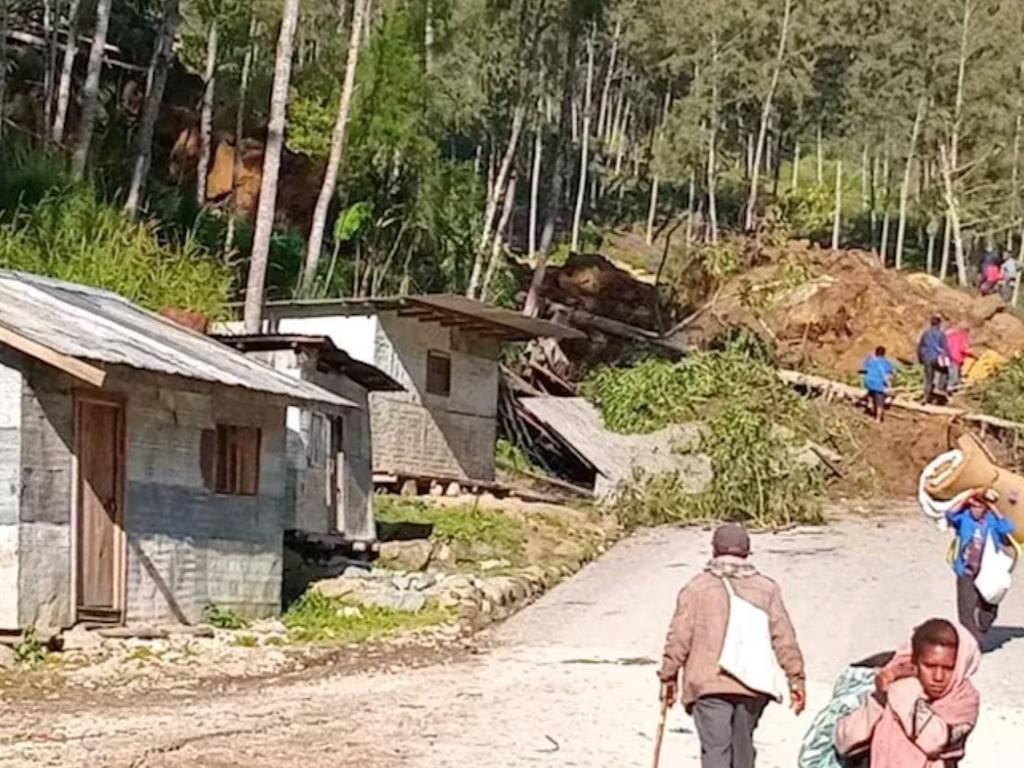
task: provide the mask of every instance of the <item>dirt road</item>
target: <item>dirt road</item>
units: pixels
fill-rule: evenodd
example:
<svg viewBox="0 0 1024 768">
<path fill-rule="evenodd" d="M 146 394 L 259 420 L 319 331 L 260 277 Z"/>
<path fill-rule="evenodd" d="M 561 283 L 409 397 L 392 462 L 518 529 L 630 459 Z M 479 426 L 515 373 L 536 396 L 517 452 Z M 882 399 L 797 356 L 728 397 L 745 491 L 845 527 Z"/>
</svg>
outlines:
<svg viewBox="0 0 1024 768">
<path fill-rule="evenodd" d="M 360 676 L 320 676 L 224 693 L 197 691 L 193 696 L 84 707 L 57 699 L 31 708 L 5 706 L 1 714 L 0 766 L 73 766 L 314 768 L 331 766 L 451 768 L 551 766 L 624 767 L 649 765 L 657 709 L 654 664 L 676 591 L 705 561 L 708 533 L 663 528 L 633 537 L 497 630 L 488 639 L 484 653 L 445 664 Z M 953 583 L 942 561 L 945 538 L 915 516 L 900 522 L 848 522 L 820 531 L 755 536 L 755 562 L 782 584 L 809 663 L 811 711 L 822 704 L 834 675 L 846 662 L 896 645 L 916 622 L 931 615 L 953 615 Z M 984 715 L 969 746 L 964 768 L 988 768 L 1017 749 L 1024 715 L 1024 590 L 1020 584 L 1004 606 L 995 636 L 1002 646 L 987 655 L 979 678 Z M 798 743 L 811 715 L 797 719 L 780 707 L 771 707 L 758 733 L 762 768 L 793 768 Z M 697 766 L 696 741 L 690 720 L 678 710 L 670 719 L 663 766 Z"/>
</svg>

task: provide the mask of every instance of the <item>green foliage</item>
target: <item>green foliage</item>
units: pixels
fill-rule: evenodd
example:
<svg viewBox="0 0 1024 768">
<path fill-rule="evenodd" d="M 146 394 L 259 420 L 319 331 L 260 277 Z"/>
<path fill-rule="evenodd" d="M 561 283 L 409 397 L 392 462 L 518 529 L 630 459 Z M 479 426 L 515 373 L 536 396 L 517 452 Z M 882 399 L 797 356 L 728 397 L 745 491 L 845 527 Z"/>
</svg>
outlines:
<svg viewBox="0 0 1024 768">
<path fill-rule="evenodd" d="M 707 490 L 697 495 L 685 493 L 683 479 L 674 476 L 638 477 L 621 487 L 613 506 L 625 526 L 718 519 L 742 520 L 761 527 L 820 521 L 820 494 L 823 484 L 819 474 L 794 461 L 794 449 L 819 430 L 807 405 L 779 380 L 758 348 L 739 339 L 722 351 L 698 353 L 678 363 L 649 358 L 628 369 L 601 368 L 588 382 L 587 393 L 602 412 L 606 425 L 615 431 L 650 432 L 676 423 L 699 420 L 708 427 L 699 449 L 710 457 L 714 476 Z"/>
<path fill-rule="evenodd" d="M 232 644 L 237 647 L 250 648 L 254 648 L 258 646 L 259 642 L 256 636 L 249 634 L 240 634 L 233 638 Z"/>
<path fill-rule="evenodd" d="M 377 495 L 374 502 L 375 516 L 378 521 L 393 523 L 409 523 L 428 524 L 433 526 L 432 538 L 453 546 L 457 553 L 469 559 L 469 555 L 476 550 L 486 549 L 491 557 L 500 557 L 515 563 L 522 561 L 523 553 L 524 527 L 521 522 L 498 511 L 484 508 L 474 505 L 433 505 L 421 500 L 389 495 Z"/>
<path fill-rule="evenodd" d="M 987 414 L 1017 422 L 1024 422 L 1024 357 L 1015 357 L 997 373 L 981 384 L 979 396 L 981 408 Z"/>
<path fill-rule="evenodd" d="M 310 589 L 292 605 L 281 618 L 289 633 L 291 642 L 309 643 L 327 642 L 343 644 L 364 642 L 389 636 L 399 632 L 424 628 L 447 622 L 451 617 L 449 612 L 436 606 L 428 606 L 419 612 L 409 612 L 373 606 L 348 606 L 343 600 L 326 597 L 314 589 Z"/>
<path fill-rule="evenodd" d="M 27 667 L 36 667 L 45 662 L 47 657 L 47 649 L 38 636 L 34 626 L 29 626 L 23 633 L 19 643 L 14 647 L 16 660 L 21 665 Z"/>
<path fill-rule="evenodd" d="M 211 603 L 205 606 L 203 613 L 203 618 L 205 622 L 217 628 L 231 630 L 239 630 L 249 628 L 249 622 L 230 609 L 217 606 Z"/>
<path fill-rule="evenodd" d="M 813 238 L 830 229 L 832 225 L 834 202 L 832 193 L 823 187 L 807 186 L 786 193 L 781 200 L 781 217 L 796 236 Z"/>
<path fill-rule="evenodd" d="M 525 451 L 505 438 L 500 438 L 496 441 L 495 454 L 496 465 L 506 470 L 522 472 L 530 472 L 538 474 L 545 474 L 543 468 L 536 466 Z"/>
<path fill-rule="evenodd" d="M 0 210 L 0 266 L 109 289 L 154 310 L 167 306 L 184 307 L 219 317 L 228 299 L 232 276 L 223 265 L 202 256 L 191 242 L 179 247 L 161 244 L 158 230 L 152 224 L 135 221 L 116 208 L 101 202 L 89 188 L 69 183 L 55 165 L 43 161 L 15 165 L 0 183 L 0 200 L 10 206 Z"/>
</svg>

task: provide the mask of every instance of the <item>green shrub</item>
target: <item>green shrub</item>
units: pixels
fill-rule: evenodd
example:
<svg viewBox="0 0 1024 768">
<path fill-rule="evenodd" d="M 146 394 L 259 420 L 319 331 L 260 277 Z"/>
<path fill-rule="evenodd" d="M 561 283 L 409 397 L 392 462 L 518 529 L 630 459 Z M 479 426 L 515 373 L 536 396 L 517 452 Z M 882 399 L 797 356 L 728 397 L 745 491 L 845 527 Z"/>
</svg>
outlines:
<svg viewBox="0 0 1024 768">
<path fill-rule="evenodd" d="M 46 661 L 47 655 L 47 648 L 38 637 L 34 626 L 30 626 L 23 633 L 21 640 L 15 647 L 15 655 L 18 663 L 23 666 L 30 667 L 36 667 Z"/>
<path fill-rule="evenodd" d="M 133 220 L 118 209 L 100 202 L 92 191 L 83 186 L 59 186 L 51 188 L 37 200 L 30 200 L 39 192 L 26 181 L 26 192 L 14 208 L 4 211 L 0 226 L 0 267 L 30 272 L 111 290 L 154 310 L 167 306 L 181 307 L 202 312 L 215 317 L 223 313 L 232 284 L 232 273 L 220 263 L 203 256 L 191 242 L 180 248 L 162 245 L 153 225 Z"/>
<path fill-rule="evenodd" d="M 451 619 L 449 612 L 439 607 L 429 605 L 419 612 L 409 612 L 374 606 L 349 606 L 342 599 L 330 598 L 311 588 L 287 610 L 282 619 L 289 632 L 289 639 L 295 642 L 320 642 L 357 643 L 388 636 L 398 632 L 418 629 L 443 623 Z"/>
<path fill-rule="evenodd" d="M 248 628 L 249 622 L 230 609 L 217 606 L 211 603 L 204 607 L 203 616 L 205 622 L 217 628 L 231 630 L 238 630 Z"/>
<path fill-rule="evenodd" d="M 981 385 L 979 397 L 982 410 L 990 415 L 1018 422 L 1024 422 L 1024 357 L 1015 357 L 997 373 Z"/>
</svg>

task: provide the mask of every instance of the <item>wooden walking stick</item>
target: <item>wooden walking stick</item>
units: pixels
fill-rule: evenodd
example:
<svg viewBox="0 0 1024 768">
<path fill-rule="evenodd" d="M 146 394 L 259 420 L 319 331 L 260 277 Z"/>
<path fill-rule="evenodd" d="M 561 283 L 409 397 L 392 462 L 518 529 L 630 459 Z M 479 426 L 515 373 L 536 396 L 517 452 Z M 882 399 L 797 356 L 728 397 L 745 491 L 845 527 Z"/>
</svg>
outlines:
<svg viewBox="0 0 1024 768">
<path fill-rule="evenodd" d="M 662 744 L 665 730 L 668 708 L 668 704 L 663 696 L 661 703 L 660 716 L 655 739 L 655 748 L 653 762 L 653 768 L 659 768 Z"/>
</svg>

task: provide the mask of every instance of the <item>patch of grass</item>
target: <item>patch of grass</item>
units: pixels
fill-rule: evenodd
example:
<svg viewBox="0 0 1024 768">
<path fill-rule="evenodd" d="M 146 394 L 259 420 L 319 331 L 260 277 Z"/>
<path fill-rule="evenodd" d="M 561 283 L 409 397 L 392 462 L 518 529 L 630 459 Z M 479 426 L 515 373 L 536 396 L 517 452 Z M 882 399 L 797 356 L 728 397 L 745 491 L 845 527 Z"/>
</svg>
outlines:
<svg viewBox="0 0 1024 768">
<path fill-rule="evenodd" d="M 258 639 L 256 636 L 249 634 L 240 634 L 233 639 L 232 645 L 245 648 L 253 648 L 259 645 Z"/>
<path fill-rule="evenodd" d="M 532 462 L 527 454 L 523 449 L 504 438 L 500 438 L 496 441 L 495 452 L 495 461 L 498 466 L 509 471 L 520 472 L 531 472 L 535 474 L 546 475 L 545 470 Z"/>
<path fill-rule="evenodd" d="M 467 504 L 455 506 L 433 505 L 422 500 L 390 495 L 378 495 L 375 499 L 375 516 L 378 521 L 390 523 L 407 523 L 428 524 L 433 526 L 432 538 L 450 545 L 460 553 L 470 554 L 475 551 L 487 551 L 487 558 L 503 558 L 514 564 L 521 562 L 523 554 L 524 527 L 521 522 L 497 511 Z"/>
<path fill-rule="evenodd" d="M 214 627 L 222 629 L 233 630 L 245 629 L 249 627 L 249 622 L 230 609 L 217 606 L 211 603 L 205 606 L 203 613 L 204 621 Z"/>
<path fill-rule="evenodd" d="M 33 668 L 39 666 L 45 662 L 48 654 L 45 645 L 40 641 L 34 626 L 27 628 L 24 632 L 21 640 L 14 648 L 17 661 L 21 666 Z"/>
<path fill-rule="evenodd" d="M 138 645 L 125 658 L 129 661 L 158 661 L 164 654 L 157 651 L 146 645 Z"/>
<path fill-rule="evenodd" d="M 343 644 L 364 642 L 389 636 L 401 632 L 437 625 L 450 620 L 451 612 L 436 606 L 429 606 L 418 612 L 408 612 L 373 606 L 352 606 L 339 599 L 329 598 L 314 590 L 309 590 L 289 608 L 281 619 L 289 631 L 289 639 L 296 643 L 327 642 Z"/>
</svg>

